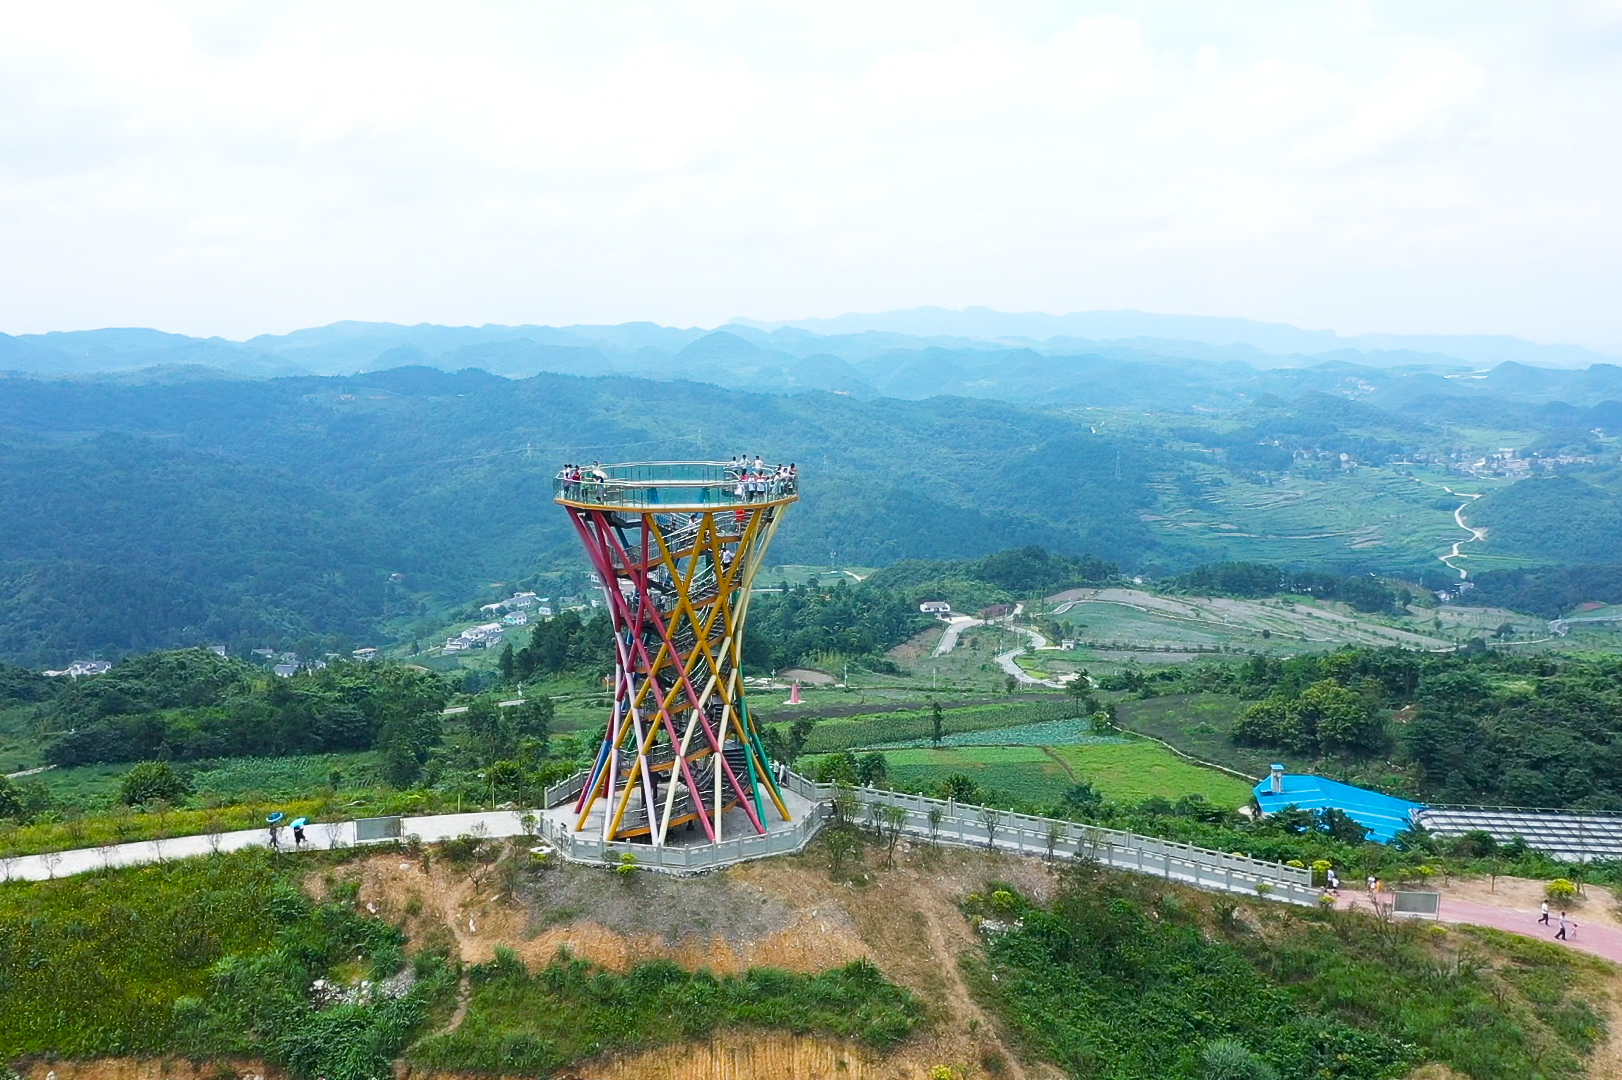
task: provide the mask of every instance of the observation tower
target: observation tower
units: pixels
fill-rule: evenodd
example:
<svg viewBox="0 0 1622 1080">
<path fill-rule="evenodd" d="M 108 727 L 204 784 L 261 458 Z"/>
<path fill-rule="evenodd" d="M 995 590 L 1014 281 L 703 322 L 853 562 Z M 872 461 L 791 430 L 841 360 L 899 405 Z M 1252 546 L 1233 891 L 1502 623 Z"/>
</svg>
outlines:
<svg viewBox="0 0 1622 1080">
<path fill-rule="evenodd" d="M 603 840 L 651 843 L 716 842 L 739 833 L 765 834 L 774 820 L 787 823 L 791 815 L 746 705 L 741 665 L 742 638 L 752 582 L 787 506 L 797 500 L 797 479 L 788 468 L 719 462 L 651 462 L 566 468 L 555 479 L 555 500 L 565 508 L 603 585 L 616 643 L 612 709 L 599 751 L 572 812 L 574 831 L 599 831 Z"/>
</svg>

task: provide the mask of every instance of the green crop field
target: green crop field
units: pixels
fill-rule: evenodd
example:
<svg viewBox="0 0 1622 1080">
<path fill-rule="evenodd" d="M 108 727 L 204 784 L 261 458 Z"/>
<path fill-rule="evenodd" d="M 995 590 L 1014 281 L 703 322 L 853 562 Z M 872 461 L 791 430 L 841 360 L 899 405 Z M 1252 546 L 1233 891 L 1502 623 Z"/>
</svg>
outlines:
<svg viewBox="0 0 1622 1080">
<path fill-rule="evenodd" d="M 1111 801 L 1133 803 L 1155 796 L 1174 801 L 1186 795 L 1199 795 L 1213 806 L 1234 809 L 1247 803 L 1251 796 L 1251 785 L 1237 777 L 1192 763 L 1151 742 L 1133 740 L 1119 743 L 1097 743 L 1056 747 L 1053 751 L 1079 780 L 1091 783 L 1098 792 Z"/>
<path fill-rule="evenodd" d="M 1363 466 L 1349 472 L 1294 473 L 1281 483 L 1264 485 L 1239 481 L 1208 488 L 1197 498 L 1181 497 L 1173 490 L 1164 491 L 1163 508 L 1153 527 L 1182 543 L 1205 547 L 1222 558 L 1287 564 L 1329 561 L 1351 557 L 1420 563 L 1446 552 L 1451 543 L 1469 535 L 1459 530 L 1450 513 L 1434 504 L 1448 497 L 1444 487 L 1473 492 L 1489 491 L 1494 482 L 1408 468 L 1409 476 L 1392 468 Z"/>
<path fill-rule="evenodd" d="M 821 753 L 843 749 L 887 745 L 929 738 L 932 733 L 932 715 L 928 709 L 917 709 L 818 721 L 807 742 L 806 749 L 808 753 Z M 1067 718 L 1072 709 L 1068 702 L 1055 696 L 1053 702 L 994 704 L 942 710 L 943 732 L 947 735 L 1004 728 Z M 779 726 L 786 734 L 787 724 Z"/>
<path fill-rule="evenodd" d="M 1251 702 L 1229 695 L 1209 693 L 1190 695 L 1171 695 L 1143 700 L 1125 699 L 1117 702 L 1117 722 L 1123 729 L 1157 738 L 1195 757 L 1260 778 L 1266 775 L 1270 762 L 1281 761 L 1292 769 L 1307 766 L 1307 760 L 1284 752 L 1234 746 L 1228 734 L 1234 721 Z"/>
<path fill-rule="evenodd" d="M 1135 740 L 1101 740 L 1051 747 L 1021 746 L 969 746 L 903 749 L 884 752 L 891 778 L 901 786 L 931 785 L 956 772 L 970 777 L 981 789 L 1035 805 L 1055 803 L 1073 783 L 1088 782 L 1107 799 L 1130 804 L 1155 795 L 1173 801 L 1186 795 L 1200 795 L 1215 807 L 1238 808 L 1250 799 L 1250 785 L 1241 779 L 1191 763 L 1155 743 Z"/>
<path fill-rule="evenodd" d="M 1051 804 L 1059 799 L 1072 783 L 1063 765 L 1040 748 L 991 746 L 935 749 L 910 749 L 886 752 L 885 756 L 892 780 L 901 786 L 930 785 L 956 772 L 968 776 L 983 790 L 1035 805 Z"/>
</svg>

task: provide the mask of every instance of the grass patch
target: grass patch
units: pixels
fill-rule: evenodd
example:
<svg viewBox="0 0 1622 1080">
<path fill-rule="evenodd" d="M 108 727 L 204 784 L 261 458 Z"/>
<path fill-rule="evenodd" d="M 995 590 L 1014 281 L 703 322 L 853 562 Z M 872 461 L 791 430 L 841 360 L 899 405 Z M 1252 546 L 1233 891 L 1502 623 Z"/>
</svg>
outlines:
<svg viewBox="0 0 1622 1080">
<path fill-rule="evenodd" d="M 564 955 L 532 975 L 511 951 L 498 948 L 496 960 L 472 969 L 473 992 L 465 1019 L 454 1033 L 431 1037 L 409 1050 L 409 1060 L 423 1067 L 491 1074 L 545 1074 L 573 1062 L 611 1052 L 637 1052 L 679 1041 L 705 1039 L 721 1028 L 771 1028 L 854 1039 L 883 1050 L 905 1038 L 921 1020 L 921 1008 L 908 992 L 887 981 L 871 962 L 861 961 L 817 975 L 799 975 L 773 969 L 751 969 L 744 977 L 715 977 L 706 971 L 690 972 L 667 960 L 642 963 L 623 976 L 606 972 Z"/>
<path fill-rule="evenodd" d="M 1252 792 L 1251 785 L 1233 776 L 1194 764 L 1153 743 L 1131 740 L 1125 743 L 1069 745 L 1056 747 L 1053 752 L 1063 759 L 1080 781 L 1089 782 L 1107 800 L 1124 803 L 1134 803 L 1150 797 L 1160 797 L 1174 802 L 1185 795 L 1199 795 L 1214 808 L 1235 809 L 1249 802 Z"/>
<path fill-rule="evenodd" d="M 1046 746 L 1108 743 L 1118 743 L 1126 741 L 1122 736 L 1094 734 L 1092 720 L 1066 719 L 1040 722 L 1010 727 L 948 735 L 941 740 L 941 745 L 951 747 L 974 746 L 1009 746 L 1013 745 Z M 933 746 L 932 739 L 922 738 L 878 748 L 885 750 Z"/>
<path fill-rule="evenodd" d="M 381 979 L 400 970 L 404 939 L 398 929 L 341 903 L 313 905 L 298 888 L 310 859 L 279 859 L 262 849 L 34 884 L 0 887 L 0 1060 L 42 1053 L 72 1058 L 183 1053 L 198 1058 L 251 1054 L 263 1056 L 300 1078 L 359 1080 L 390 1073 L 392 1059 L 427 1014 L 427 1006 L 455 987 L 454 971 L 429 957 L 416 964 L 416 983 L 394 995 L 358 995 L 317 1008 L 309 990 L 317 976 Z"/>
<path fill-rule="evenodd" d="M 176 998 L 205 992 L 209 968 L 225 955 L 266 949 L 279 925 L 274 906 L 286 887 L 285 877 L 265 853 L 249 852 L 33 884 L 0 886 L 0 1056 L 50 1052 L 72 1057 L 171 1051 L 178 1037 L 173 1007 Z"/>
<path fill-rule="evenodd" d="M 1089 782 L 1105 799 L 1122 804 L 1134 804 L 1152 796 L 1174 801 L 1186 795 L 1201 795 L 1211 806 L 1231 810 L 1249 801 L 1252 786 L 1238 778 L 1191 763 L 1156 744 L 1139 740 L 1100 739 L 1077 743 L 1024 745 L 964 745 L 884 750 L 890 780 L 898 787 L 913 790 L 924 789 L 956 773 L 970 777 L 982 791 L 1034 807 L 1053 806 L 1075 782 Z M 1001 731 L 970 734 L 962 738 L 994 740 Z M 804 763 L 814 776 L 817 759 Z"/>
<path fill-rule="evenodd" d="M 1031 805 L 1044 806 L 1056 803 L 1072 783 L 1063 766 L 1037 747 L 980 746 L 934 749 L 923 748 L 888 751 L 885 756 L 891 780 L 897 787 L 915 789 L 929 786 L 953 774 L 967 775 L 983 791 Z"/>
<path fill-rule="evenodd" d="M 932 712 L 927 708 L 892 712 L 818 721 L 807 741 L 806 752 L 815 754 L 854 748 L 884 745 L 932 737 Z M 982 705 L 942 710 L 943 732 L 948 735 L 1010 727 L 1072 717 L 1075 706 L 1055 694 L 1054 701 Z"/>
<path fill-rule="evenodd" d="M 1271 762 L 1280 761 L 1293 769 L 1303 769 L 1309 760 L 1275 749 L 1263 750 L 1233 745 L 1229 736 L 1233 723 L 1253 702 L 1231 695 L 1212 693 L 1187 695 L 1171 695 L 1140 700 L 1128 698 L 1117 701 L 1116 721 L 1122 729 L 1159 739 L 1190 755 L 1259 778 L 1266 776 Z"/>
</svg>

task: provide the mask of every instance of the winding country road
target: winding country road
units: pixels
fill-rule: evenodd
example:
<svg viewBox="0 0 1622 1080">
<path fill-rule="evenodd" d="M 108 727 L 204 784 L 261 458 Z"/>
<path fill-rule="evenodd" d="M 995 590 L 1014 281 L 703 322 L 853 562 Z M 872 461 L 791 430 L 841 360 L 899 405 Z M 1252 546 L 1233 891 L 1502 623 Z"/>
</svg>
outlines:
<svg viewBox="0 0 1622 1080">
<path fill-rule="evenodd" d="M 1039 679 L 1024 671 L 1016 662 L 1016 658 L 1027 651 L 1043 649 L 1049 647 L 1049 641 L 1041 633 L 1033 629 L 1013 625 L 1011 621 L 1003 627 L 1014 633 L 1023 634 L 1030 639 L 1030 646 L 1017 648 L 997 654 L 995 660 L 1004 671 L 1023 685 L 1038 685 L 1061 690 L 1066 685 L 1063 681 L 1052 679 Z M 1023 603 L 1016 605 L 1015 610 L 1010 620 L 1023 612 Z"/>
<path fill-rule="evenodd" d="M 1468 539 L 1453 542 L 1449 555 L 1437 557 L 1440 561 L 1459 574 L 1461 580 L 1468 580 L 1468 572 L 1461 567 L 1455 565 L 1449 560 L 1469 557 L 1461 552 L 1462 545 L 1469 543 L 1477 543 L 1485 540 L 1486 530 L 1473 527 L 1467 524 L 1463 517 L 1463 510 L 1472 503 L 1464 501 L 1454 512 L 1454 520 L 1459 528 L 1472 534 Z M 1482 498 L 1480 493 L 1475 494 L 1456 492 L 1444 485 L 1444 490 L 1457 497 L 1472 501 Z"/>
<path fill-rule="evenodd" d="M 947 621 L 948 625 L 941 639 L 932 655 L 938 657 L 947 655 L 955 649 L 962 633 L 973 627 L 985 625 L 985 621 L 969 616 L 951 616 Z"/>
</svg>

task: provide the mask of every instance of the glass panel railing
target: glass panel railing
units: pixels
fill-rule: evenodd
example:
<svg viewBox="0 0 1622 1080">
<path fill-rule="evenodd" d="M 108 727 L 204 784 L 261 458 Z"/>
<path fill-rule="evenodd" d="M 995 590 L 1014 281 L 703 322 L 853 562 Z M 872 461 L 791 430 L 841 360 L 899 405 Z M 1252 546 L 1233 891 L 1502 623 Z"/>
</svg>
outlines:
<svg viewBox="0 0 1622 1080">
<path fill-rule="evenodd" d="M 663 462 L 604 465 L 561 473 L 553 479 L 555 500 L 600 506 L 651 509 L 746 507 L 754 504 L 797 497 L 797 477 L 779 475 L 776 466 L 767 467 L 761 475 L 720 462 Z"/>
</svg>

